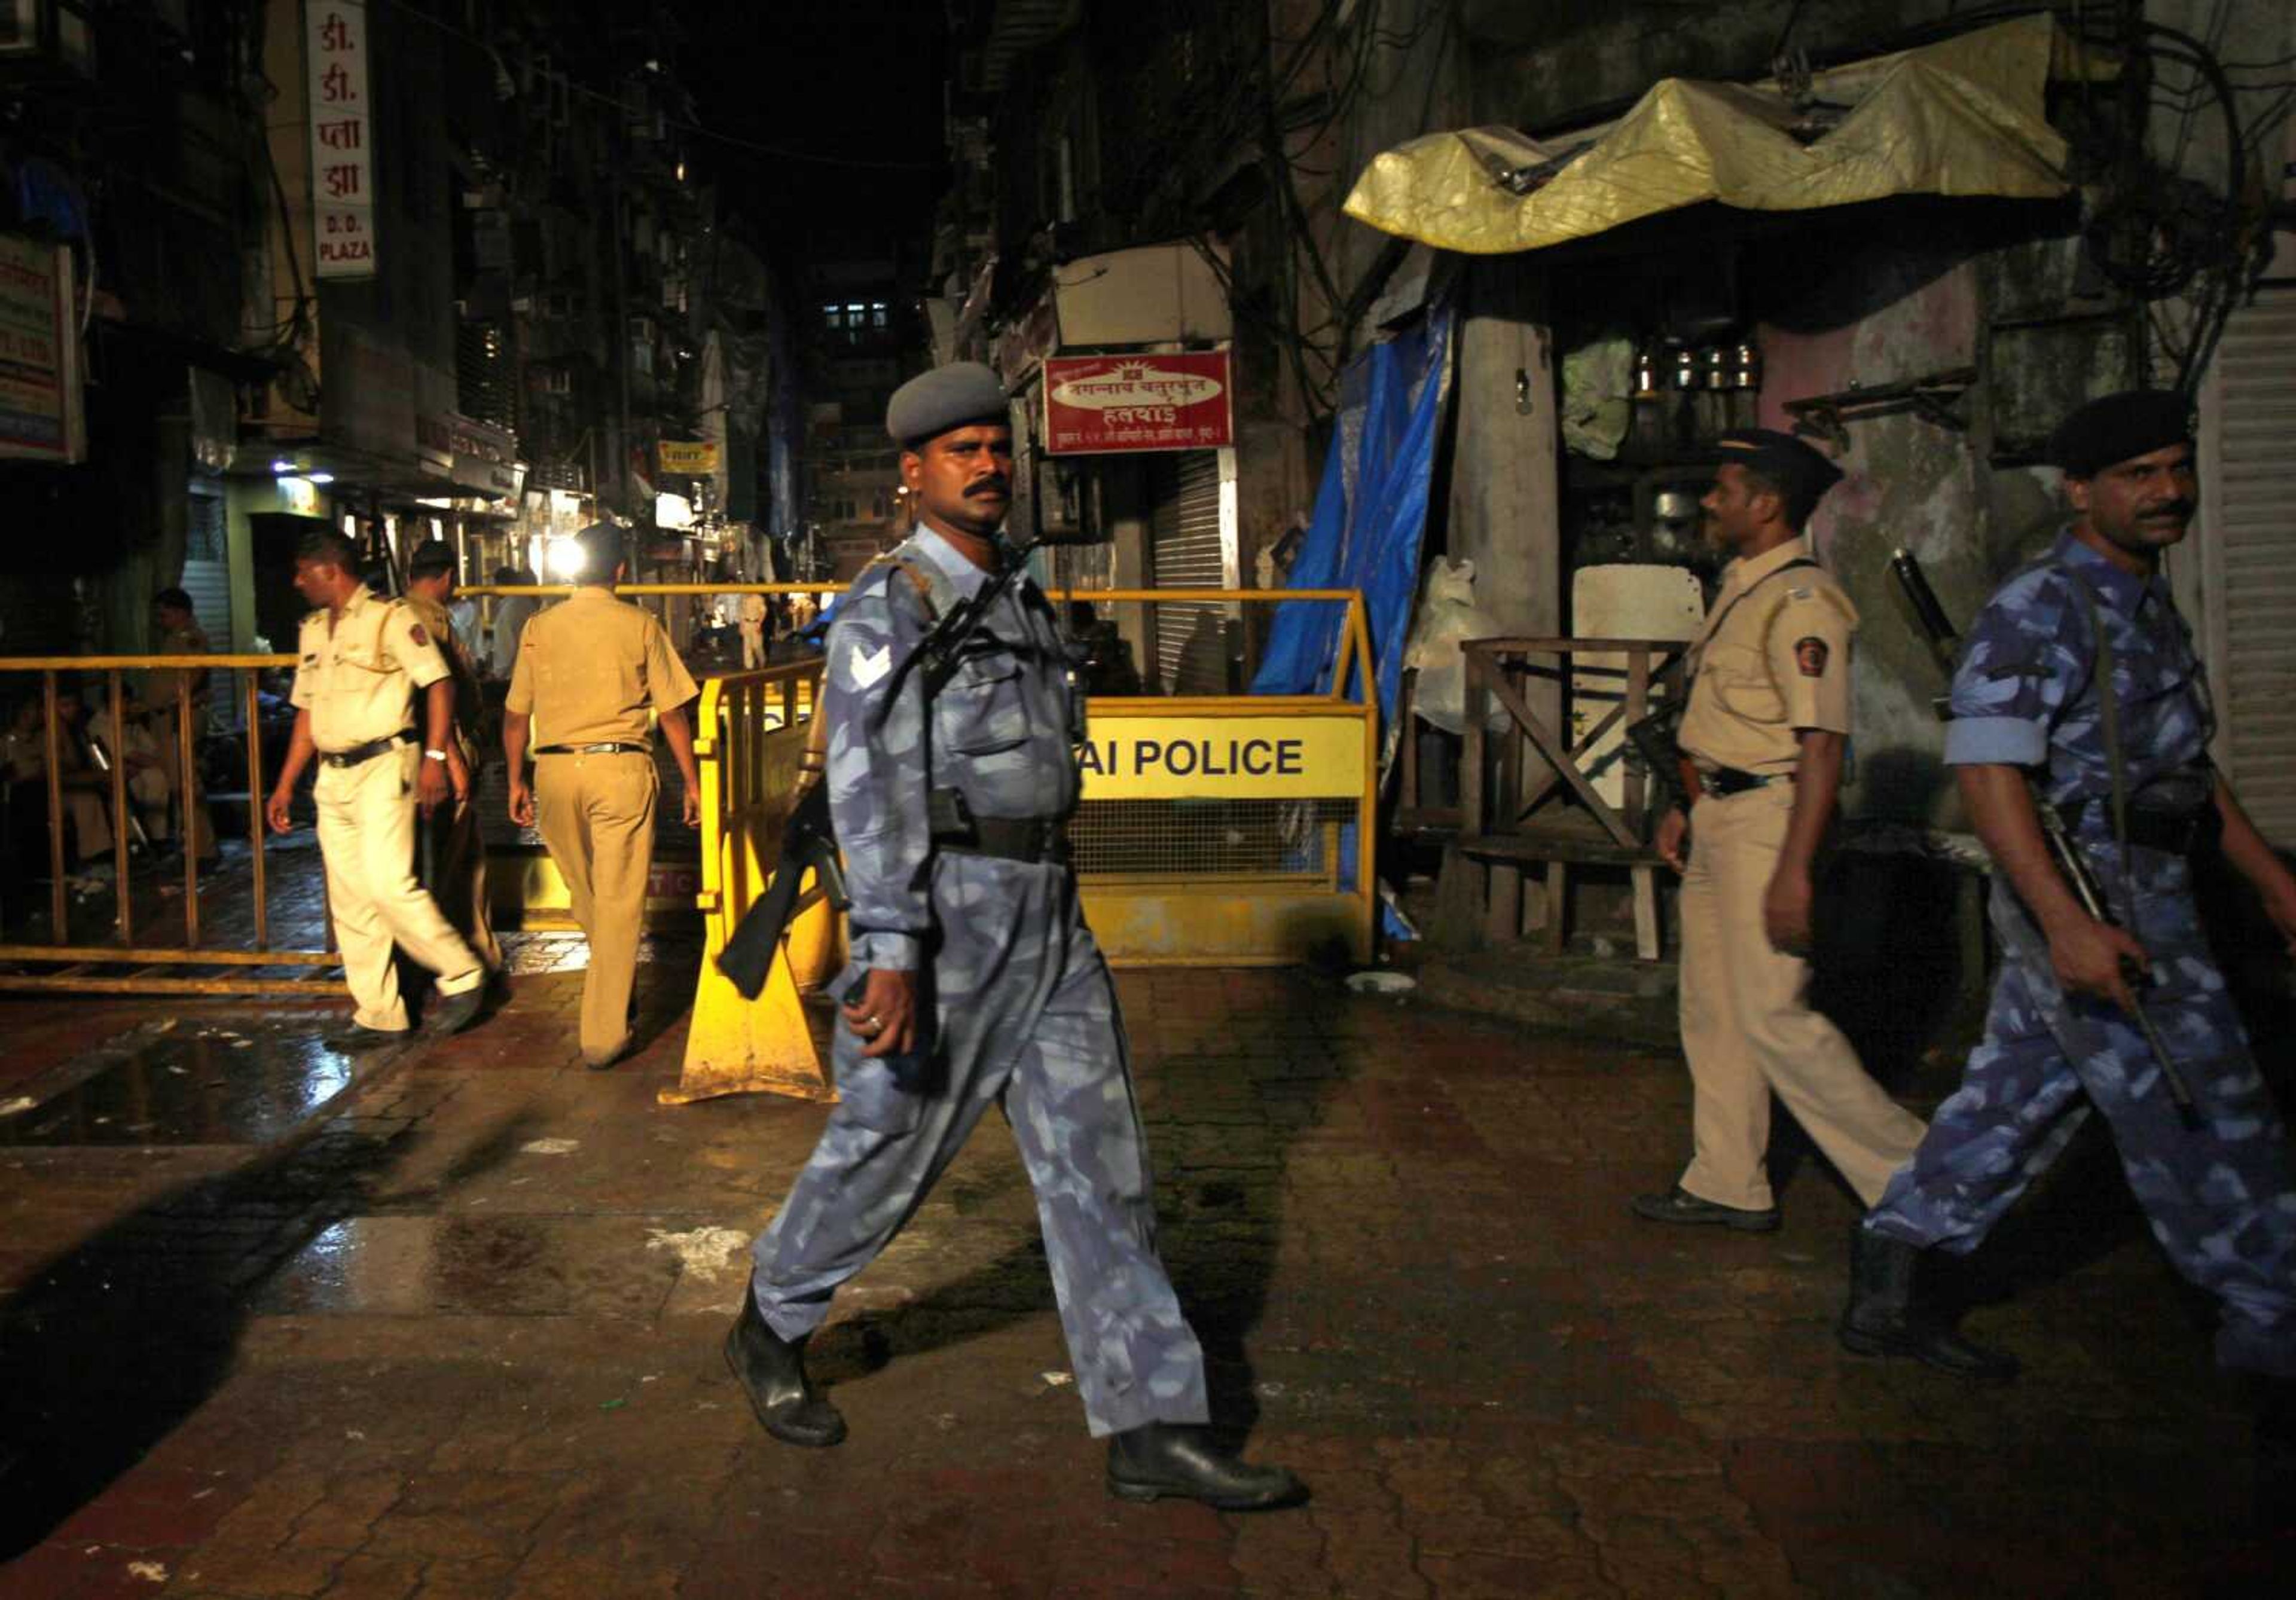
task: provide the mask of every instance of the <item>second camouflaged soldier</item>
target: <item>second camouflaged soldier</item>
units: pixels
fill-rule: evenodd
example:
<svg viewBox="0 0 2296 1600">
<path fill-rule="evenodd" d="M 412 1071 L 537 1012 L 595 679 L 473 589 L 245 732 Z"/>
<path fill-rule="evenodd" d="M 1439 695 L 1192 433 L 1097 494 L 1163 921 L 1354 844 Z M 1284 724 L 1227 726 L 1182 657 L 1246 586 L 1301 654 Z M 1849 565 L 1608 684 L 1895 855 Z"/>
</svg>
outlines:
<svg viewBox="0 0 2296 1600">
<path fill-rule="evenodd" d="M 1925 1251 L 1972 1251 L 2094 1110 L 2102 1111 L 2153 1235 L 2177 1269 L 2219 1303 L 2216 1355 L 2223 1367 L 2296 1380 L 2296 1202 L 2284 1129 L 2198 917 L 2191 856 L 2210 844 L 2257 890 L 2273 926 L 2296 955 L 2296 880 L 2256 828 L 2207 754 L 2216 724 L 2202 664 L 2160 570 L 2161 554 L 2183 540 L 2199 493 L 2186 402 L 2171 393 L 2128 392 L 2096 400 L 2065 420 L 2052 442 L 2074 519 L 2044 556 L 2007 579 L 1971 627 L 1952 689 L 1946 754 L 1978 834 L 1995 861 L 1989 915 L 2004 952 L 1982 1040 L 1918 1149 L 1854 1235 L 1851 1294 L 1840 1334 L 1862 1354 L 1907 1356 L 1976 1380 L 2007 1381 L 2018 1364 L 1962 1337 L 1920 1291 L 1915 1274 Z M 2096 922 L 2079 904 L 2045 846 L 2034 788 L 2088 858 L 2120 926 Z M 2139 996 L 2195 1102 L 2193 1123 L 2184 1121 L 2130 1008 Z"/>
<path fill-rule="evenodd" d="M 1005 393 L 988 368 L 963 363 L 915 378 L 893 395 L 887 422 L 923 521 L 890 559 L 864 571 L 829 630 L 821 710 L 829 729 L 826 784 L 850 891 L 850 964 L 836 989 L 845 1004 L 832 1055 L 840 1098 L 808 1163 L 756 1247 L 756 1271 L 726 1352 L 767 1432 L 791 1444 L 829 1447 L 845 1436 L 842 1416 L 808 1384 L 801 1355 L 839 1288 L 889 1243 L 992 1104 L 1004 1110 L 1037 1196 L 1048 1261 L 1090 1433 L 1109 1439 L 1108 1488 L 1121 1498 L 1187 1497 L 1240 1511 L 1293 1503 L 1305 1492 L 1283 1468 L 1246 1465 L 1210 1441 L 1203 1357 L 1156 1251 L 1152 1182 L 1108 967 L 1082 917 L 1064 830 L 1078 797 L 1076 690 L 1050 603 L 1026 579 L 1005 589 L 981 619 L 947 685 L 929 701 L 915 659 L 934 622 L 979 595 L 1005 558 L 998 533 L 1009 505 L 1012 446 Z"/>
<path fill-rule="evenodd" d="M 612 593 L 624 570 L 622 534 L 613 524 L 598 522 L 576 534 L 582 566 L 573 595 L 528 621 L 517 650 L 505 705 L 504 733 L 512 821 L 538 827 L 569 890 L 572 911 L 589 944 L 579 1027 L 581 1057 L 594 1071 L 608 1068 L 629 1047 L 636 967 L 652 857 L 659 780 L 646 721 L 651 706 L 684 781 L 683 820 L 690 828 L 700 821 L 699 777 L 685 707 L 699 692 L 665 632 L 651 615 Z M 531 789 L 524 775 L 530 733 L 536 762 Z"/>
<path fill-rule="evenodd" d="M 1679 737 L 1694 807 L 1669 812 L 1659 829 L 1659 849 L 1682 873 L 1679 1005 L 1683 1045 L 1693 1085 L 1693 1159 L 1672 1191 L 1637 1197 L 1632 1210 L 1644 1219 L 1767 1232 L 1779 1225 L 1766 1158 L 1773 1092 L 1867 1204 L 1919 1142 L 1924 1127 L 1871 1079 L 1841 1031 L 1807 1004 L 1814 857 L 1833 813 L 1850 724 L 1849 655 L 1857 613 L 1839 586 L 1810 555 L 1802 524 L 1841 472 L 1795 437 L 1764 429 L 1724 435 L 1714 488 L 1703 500 L 1708 537 L 1733 556 L 1708 624 L 1693 649 L 1693 675 Z"/>
</svg>

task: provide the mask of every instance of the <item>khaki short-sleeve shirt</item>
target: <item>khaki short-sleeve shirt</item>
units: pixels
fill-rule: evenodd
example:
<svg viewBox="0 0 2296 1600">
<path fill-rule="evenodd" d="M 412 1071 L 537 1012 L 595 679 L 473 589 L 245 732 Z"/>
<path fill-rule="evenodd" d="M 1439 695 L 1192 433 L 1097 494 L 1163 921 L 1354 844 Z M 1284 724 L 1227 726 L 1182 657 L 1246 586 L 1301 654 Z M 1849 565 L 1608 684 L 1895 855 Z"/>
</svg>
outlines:
<svg viewBox="0 0 2296 1600">
<path fill-rule="evenodd" d="M 186 677 L 193 677 L 190 699 L 195 709 L 204 705 L 207 696 L 208 679 L 200 673 L 172 668 L 152 668 L 145 675 L 143 701 L 152 708 L 172 711 L 177 703 L 178 681 Z M 165 632 L 155 643 L 154 653 L 167 655 L 210 654 L 210 642 L 196 625 Z"/>
<path fill-rule="evenodd" d="M 533 717 L 532 747 L 617 743 L 643 744 L 648 742 L 649 711 L 671 711 L 700 692 L 660 625 L 641 608 L 619 599 L 603 585 L 579 587 L 565 602 L 533 616 L 524 628 L 505 703 L 508 710 Z"/>
<path fill-rule="evenodd" d="M 1847 734 L 1851 731 L 1850 648 L 1858 616 L 1841 586 L 1820 567 L 1784 568 L 1810 553 L 1798 539 L 1754 559 L 1734 562 L 1715 600 L 1707 632 L 1697 644 L 1693 687 L 1679 734 L 1680 747 L 1702 768 L 1730 767 L 1758 774 L 1792 773 L 1800 757 L 1799 732 L 1816 729 Z"/>
<path fill-rule="evenodd" d="M 290 699 L 296 707 L 309 710 L 314 745 L 322 752 L 338 752 L 414 727 L 414 693 L 451 674 L 436 638 L 405 603 L 380 598 L 361 585 L 335 618 L 324 608 L 306 616 L 299 632 L 299 661 Z"/>
<path fill-rule="evenodd" d="M 455 630 L 449 609 L 433 601 L 408 595 L 403 601 L 439 646 L 447 661 L 455 685 L 454 722 L 464 743 L 466 760 L 475 757 L 482 720 L 482 702 L 474 661 L 463 636 Z"/>
</svg>

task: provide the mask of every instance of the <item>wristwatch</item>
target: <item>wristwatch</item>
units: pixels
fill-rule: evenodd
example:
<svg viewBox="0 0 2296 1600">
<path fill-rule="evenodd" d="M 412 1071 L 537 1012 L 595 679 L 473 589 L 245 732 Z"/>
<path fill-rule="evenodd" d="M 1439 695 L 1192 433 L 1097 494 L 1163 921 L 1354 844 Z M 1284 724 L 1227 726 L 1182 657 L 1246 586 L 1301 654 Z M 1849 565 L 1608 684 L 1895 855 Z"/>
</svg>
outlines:
<svg viewBox="0 0 2296 1600">
<path fill-rule="evenodd" d="M 445 763 L 447 759 L 447 753 L 444 750 L 425 749 L 423 752 L 424 759 Z"/>
</svg>

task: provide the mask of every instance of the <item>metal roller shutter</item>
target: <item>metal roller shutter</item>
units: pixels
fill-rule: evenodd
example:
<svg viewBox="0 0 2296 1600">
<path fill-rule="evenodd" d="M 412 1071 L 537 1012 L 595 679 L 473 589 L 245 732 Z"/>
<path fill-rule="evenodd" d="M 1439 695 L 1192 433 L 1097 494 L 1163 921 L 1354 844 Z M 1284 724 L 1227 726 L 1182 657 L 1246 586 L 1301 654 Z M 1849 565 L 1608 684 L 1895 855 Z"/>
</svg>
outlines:
<svg viewBox="0 0 2296 1600">
<path fill-rule="evenodd" d="M 194 492 L 189 496 L 186 554 L 179 585 L 192 599 L 197 621 L 216 651 L 228 652 L 234 635 L 226 532 L 226 503 L 221 495 Z M 242 690 L 234 673 L 212 674 L 208 700 L 210 723 L 235 726 Z"/>
<path fill-rule="evenodd" d="M 1154 476 L 1156 491 L 1151 524 L 1152 587 L 1159 588 L 1226 587 L 1227 576 L 1221 522 L 1219 462 L 1217 451 L 1192 451 L 1160 459 Z M 1156 606 L 1155 648 L 1157 685 L 1168 695 L 1221 694 L 1230 692 L 1226 628 L 1228 607 L 1217 603 L 1174 603 Z"/>
<path fill-rule="evenodd" d="M 2296 454 L 2289 447 L 2296 433 L 2296 283 L 2262 287 L 2253 303 L 2232 316 L 2217 357 L 2202 425 L 2214 457 L 2202 488 L 2205 640 L 2220 723 L 2216 756 L 2266 837 L 2283 848 L 2296 848 Z"/>
</svg>

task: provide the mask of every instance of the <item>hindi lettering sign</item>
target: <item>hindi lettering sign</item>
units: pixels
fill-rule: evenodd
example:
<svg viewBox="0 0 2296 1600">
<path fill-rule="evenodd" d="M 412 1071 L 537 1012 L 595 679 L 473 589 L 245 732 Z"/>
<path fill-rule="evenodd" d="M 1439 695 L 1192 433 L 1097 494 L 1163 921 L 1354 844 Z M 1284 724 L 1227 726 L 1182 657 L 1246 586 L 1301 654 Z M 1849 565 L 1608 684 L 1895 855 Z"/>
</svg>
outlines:
<svg viewBox="0 0 2296 1600">
<path fill-rule="evenodd" d="M 366 279 L 376 275 L 371 136 L 373 124 L 365 4 L 353 0 L 306 0 L 307 91 L 310 133 L 311 183 L 316 277 L 323 281 Z"/>
<path fill-rule="evenodd" d="M 85 459 L 86 451 L 72 264 L 69 247 L 0 234 L 0 457 L 71 464 Z"/>
<path fill-rule="evenodd" d="M 1113 357 L 1049 356 L 1044 361 L 1045 449 L 1054 455 L 1205 449 L 1229 447 L 1234 441 L 1231 352 L 1223 350 Z"/>
</svg>

